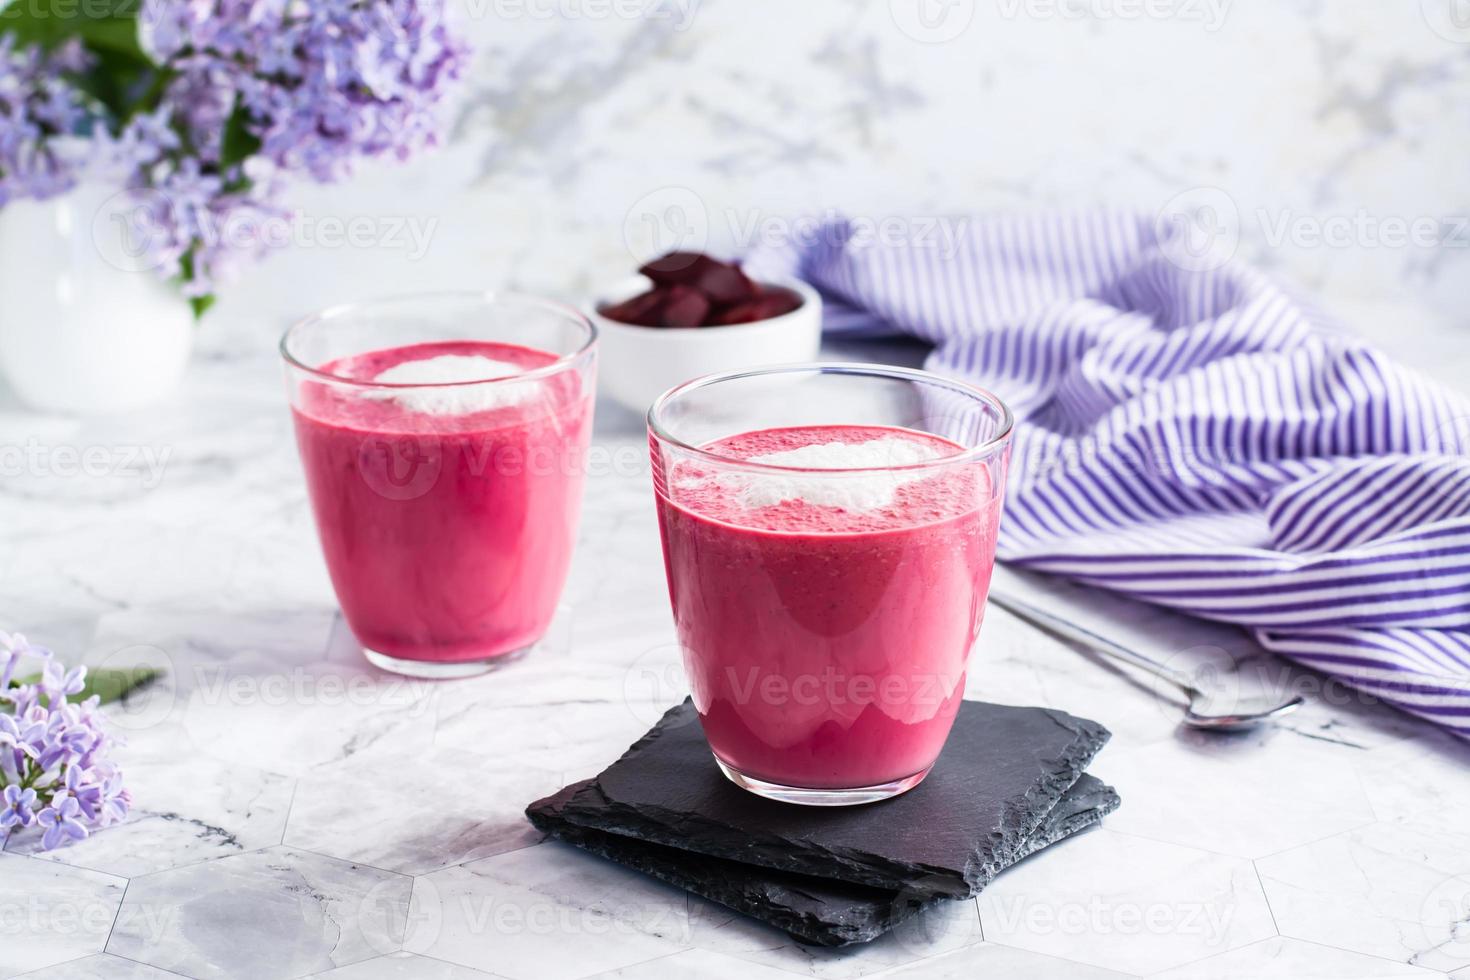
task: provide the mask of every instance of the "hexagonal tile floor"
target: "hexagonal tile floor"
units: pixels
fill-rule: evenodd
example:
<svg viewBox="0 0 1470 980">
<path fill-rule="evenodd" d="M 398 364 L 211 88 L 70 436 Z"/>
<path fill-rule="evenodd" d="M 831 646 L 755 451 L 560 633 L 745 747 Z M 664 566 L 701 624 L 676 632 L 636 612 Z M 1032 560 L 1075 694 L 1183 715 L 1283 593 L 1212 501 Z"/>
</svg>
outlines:
<svg viewBox="0 0 1470 980">
<path fill-rule="evenodd" d="M 102 951 L 124 895 L 127 881 L 113 876 L 7 854 L 0 854 L 0 945 L 0 976 L 14 976 Z"/>
<path fill-rule="evenodd" d="M 1277 854 L 1256 862 L 1281 935 L 1445 972 L 1470 967 L 1470 829 L 1460 817 L 1464 834 L 1458 838 L 1411 820 L 1393 824 L 1378 823 Z"/>
<path fill-rule="evenodd" d="M 1350 758 L 1309 740 L 1274 738 L 1262 745 L 1247 737 L 1231 743 L 1207 733 L 1189 733 L 1106 758 L 1106 776 L 1128 803 L 1109 818 L 1108 826 L 1114 830 L 1246 858 L 1260 857 L 1372 822 L 1375 816 Z M 1270 752 L 1272 779 L 1255 781 L 1230 778 L 1252 755 Z M 1175 774 L 1173 778 L 1159 778 L 1162 773 Z"/>
<path fill-rule="evenodd" d="M 1027 861 L 1003 875 L 978 897 L 985 936 L 990 941 L 1133 974 L 1148 974 L 1251 943 L 1276 933 L 1269 909 L 1250 861 L 1103 829 L 1062 843 L 1047 860 Z M 1089 868 L 1086 877 L 1076 874 L 1077 867 Z"/>
<path fill-rule="evenodd" d="M 27 980 L 178 980 L 179 975 L 147 964 L 140 963 L 107 953 L 99 953 L 26 974 Z"/>
<path fill-rule="evenodd" d="M 1278 936 L 1152 976 L 1150 980 L 1325 980 L 1432 980 L 1442 974 L 1422 968 L 1334 948 Z"/>
<path fill-rule="evenodd" d="M 572 980 L 605 970 L 659 958 L 691 946 L 687 895 L 681 891 L 630 872 L 563 844 L 549 843 L 421 876 L 415 883 L 404 949 L 486 971 L 514 980 Z"/>
<path fill-rule="evenodd" d="M 283 842 L 303 849 L 409 874 L 421 874 L 530 845 L 540 838 L 523 816 L 526 802 L 552 793 L 566 783 L 561 772 L 536 769 L 507 757 L 496 767 L 469 753 L 440 749 L 421 753 L 412 765 L 405 765 L 399 753 L 371 750 L 319 768 L 299 784 Z M 392 786 L 393 803 L 369 805 L 389 782 Z"/>
<path fill-rule="evenodd" d="M 4 850 L 123 876 L 136 876 L 280 843 L 295 782 L 288 776 L 232 765 L 229 780 L 213 779 L 219 768 L 212 760 L 171 750 L 161 757 L 148 757 L 130 746 L 122 751 L 119 762 L 129 774 L 129 789 L 138 803 L 123 824 L 56 851 L 42 852 L 40 833 L 30 832 L 17 835 L 7 842 Z M 162 740 L 142 741 L 147 746 L 162 747 Z"/>
<path fill-rule="evenodd" d="M 399 950 L 406 925 L 411 878 L 280 846 L 133 878 L 106 943 L 107 952 L 192 977 L 299 977 Z"/>
<path fill-rule="evenodd" d="M 159 417 L 160 433 L 202 466 L 136 500 L 68 500 L 68 520 L 47 533 L 48 561 L 24 570 L 23 594 L 49 629 L 97 664 L 144 646 L 165 657 L 170 675 L 151 695 L 109 711 L 130 742 L 121 755 L 138 807 L 132 819 L 60 852 L 39 854 L 33 834 L 15 835 L 0 854 L 0 977 L 158 979 L 176 976 L 260 980 L 572 980 L 603 975 L 639 980 L 684 975 L 751 980 L 860 977 L 1223 980 L 1402 980 L 1447 976 L 1470 980 L 1470 746 L 1274 658 L 1263 660 L 1242 634 L 1076 588 L 1027 581 L 1011 587 L 1058 593 L 1084 624 L 1165 659 L 1208 645 L 1241 647 L 1243 660 L 1310 698 L 1299 714 L 1245 735 L 1205 736 L 1178 730 L 1179 708 L 1130 678 L 998 611 L 988 615 L 966 688 L 970 697 L 1048 705 L 1097 718 L 1118 734 L 1092 768 L 1120 788 L 1124 804 L 1101 828 L 1020 863 L 974 900 L 946 904 L 862 948 L 814 949 L 744 917 L 558 843 L 541 841 L 521 815 L 529 801 L 610 762 L 675 699 L 680 678 L 646 470 L 646 435 L 632 413 L 599 418 L 598 441 L 638 464 L 590 475 L 585 518 L 557 635 L 527 661 L 475 681 L 439 684 L 387 676 L 365 664 L 341 622 L 315 545 L 280 399 L 259 394 L 265 361 L 230 364 L 230 356 L 196 365 L 227 397 L 200 403 L 199 414 Z M 9 496 L 6 520 L 55 525 L 51 502 Z M 74 440 L 112 438 L 77 421 Z"/>
</svg>

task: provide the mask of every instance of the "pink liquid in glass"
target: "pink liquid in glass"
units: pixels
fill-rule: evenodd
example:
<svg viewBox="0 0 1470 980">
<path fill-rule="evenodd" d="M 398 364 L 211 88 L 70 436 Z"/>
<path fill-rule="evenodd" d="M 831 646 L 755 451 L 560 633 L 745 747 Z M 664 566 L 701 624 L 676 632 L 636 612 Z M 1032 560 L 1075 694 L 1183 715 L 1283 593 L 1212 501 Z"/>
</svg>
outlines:
<svg viewBox="0 0 1470 980">
<path fill-rule="evenodd" d="M 937 759 L 963 694 L 967 659 L 977 637 L 992 569 L 1000 500 L 985 466 L 952 466 L 896 475 L 862 506 L 742 491 L 740 473 L 722 476 L 700 461 L 682 461 L 673 468 L 658 504 L 673 609 L 693 694 L 711 749 L 725 764 L 757 779 L 786 786 L 822 789 L 880 785 L 925 771 Z M 913 440 L 935 456 L 961 452 L 960 446 L 926 433 L 875 426 L 815 426 L 755 431 L 726 438 L 703 448 L 740 460 L 816 445 L 890 439 Z"/>
<path fill-rule="evenodd" d="M 591 423 L 591 385 L 574 370 L 505 385 L 500 397 L 454 406 L 467 388 L 413 389 L 427 394 L 394 397 L 392 392 L 307 381 L 292 413 L 310 496 L 329 572 L 346 620 L 363 647 L 398 659 L 448 663 L 492 658 L 523 649 L 543 636 L 554 614 L 574 545 Z M 444 355 L 483 356 L 530 371 L 558 360 L 552 353 L 505 343 L 458 341 L 396 347 L 323 364 L 323 372 L 368 382 L 398 364 Z"/>
</svg>

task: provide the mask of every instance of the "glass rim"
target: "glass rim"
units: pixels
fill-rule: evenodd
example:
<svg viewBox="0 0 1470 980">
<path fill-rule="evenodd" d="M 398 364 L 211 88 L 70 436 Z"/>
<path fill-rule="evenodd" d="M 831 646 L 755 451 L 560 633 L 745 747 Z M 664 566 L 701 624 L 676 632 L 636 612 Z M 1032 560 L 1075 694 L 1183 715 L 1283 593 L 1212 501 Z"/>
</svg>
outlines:
<svg viewBox="0 0 1470 980">
<path fill-rule="evenodd" d="M 918 369 L 861 362 L 810 362 L 714 373 L 686 381 L 664 392 L 651 405 L 646 415 L 649 432 L 657 439 L 705 460 L 770 473 L 835 474 L 882 473 L 917 471 L 983 460 L 1009 444 L 1014 428 L 1014 415 L 1004 401 L 988 390 L 966 382 Z M 986 404 L 998 412 L 1000 425 L 996 434 L 979 445 L 933 459 L 905 465 L 832 468 L 802 467 L 754 462 L 708 450 L 672 435 L 659 417 L 665 406 L 679 396 L 721 383 L 757 377 L 796 373 L 861 375 L 919 382 L 947 388 Z"/>
<path fill-rule="evenodd" d="M 598 328 L 592 320 L 572 305 L 514 291 L 465 289 L 430 291 L 394 294 L 366 300 L 335 304 L 298 318 L 285 330 L 278 345 L 279 354 L 289 366 L 334 383 L 362 388 L 385 389 L 436 389 L 537 380 L 558 373 L 593 350 L 599 335 Z M 575 349 L 540 367 L 514 375 L 461 381 L 424 383 L 381 382 L 348 377 L 308 365 L 297 357 L 290 348 L 292 338 L 308 327 L 369 310 L 379 310 L 403 304 L 444 299 L 470 300 L 493 304 L 509 301 L 522 303 L 559 315 L 581 326 L 586 337 Z"/>
</svg>

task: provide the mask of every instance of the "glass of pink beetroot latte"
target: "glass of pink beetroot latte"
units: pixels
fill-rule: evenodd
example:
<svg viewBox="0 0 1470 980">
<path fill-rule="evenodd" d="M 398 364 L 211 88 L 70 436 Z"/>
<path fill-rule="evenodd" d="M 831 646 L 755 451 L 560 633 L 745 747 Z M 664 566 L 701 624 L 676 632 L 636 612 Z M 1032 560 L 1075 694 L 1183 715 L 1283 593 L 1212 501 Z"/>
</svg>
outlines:
<svg viewBox="0 0 1470 980">
<path fill-rule="evenodd" d="M 940 754 L 964 692 L 967 660 L 976 641 L 993 566 L 1012 422 L 1007 407 L 986 391 L 919 371 L 874 365 L 814 364 L 717 375 L 689 382 L 663 395 L 648 413 L 653 472 L 671 602 L 692 696 L 717 764 L 734 783 L 765 797 L 815 806 L 866 803 L 897 795 L 921 783 Z"/>
<path fill-rule="evenodd" d="M 346 621 L 372 663 L 399 673 L 438 678 L 476 675 L 515 659 L 543 636 L 555 612 L 573 549 L 584 483 L 595 385 L 595 327 L 577 312 L 542 300 L 505 294 L 453 293 L 409 297 L 331 309 L 295 324 L 281 343 L 299 451 L 326 563 Z"/>
</svg>

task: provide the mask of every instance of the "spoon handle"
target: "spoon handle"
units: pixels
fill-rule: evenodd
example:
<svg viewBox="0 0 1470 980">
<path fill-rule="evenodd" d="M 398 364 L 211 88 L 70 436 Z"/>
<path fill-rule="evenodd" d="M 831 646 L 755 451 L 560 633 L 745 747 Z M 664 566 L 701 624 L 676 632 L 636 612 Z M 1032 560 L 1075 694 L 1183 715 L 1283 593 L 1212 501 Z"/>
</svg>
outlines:
<svg viewBox="0 0 1470 980">
<path fill-rule="evenodd" d="M 1004 591 L 991 588 L 988 600 L 1034 625 L 1100 653 L 1145 671 L 1176 686 L 1187 695 L 1193 697 L 1198 691 L 1186 677 L 1138 652 L 1086 629 Z"/>
</svg>

